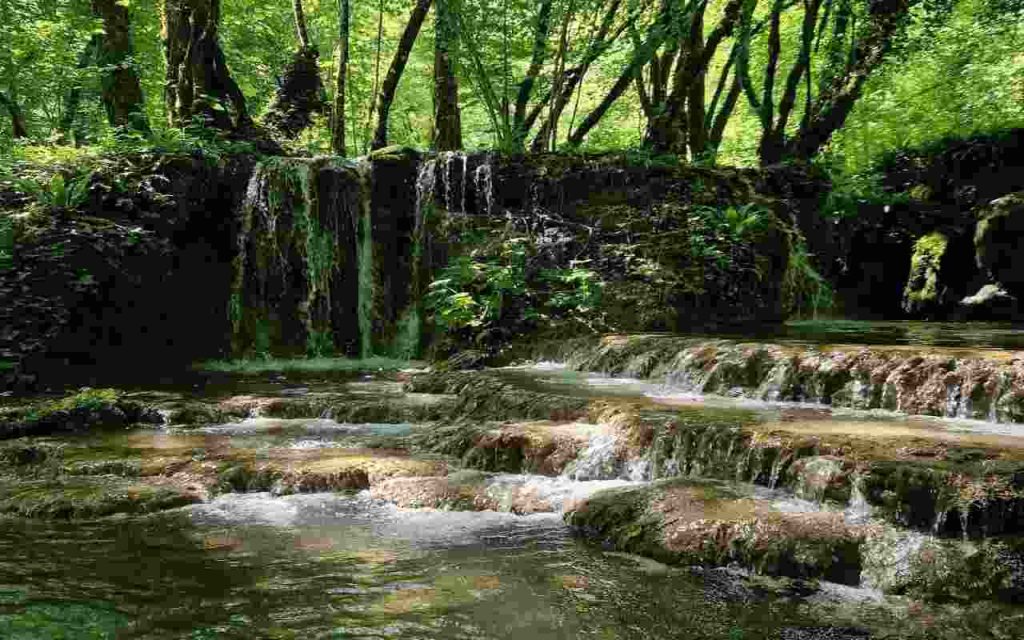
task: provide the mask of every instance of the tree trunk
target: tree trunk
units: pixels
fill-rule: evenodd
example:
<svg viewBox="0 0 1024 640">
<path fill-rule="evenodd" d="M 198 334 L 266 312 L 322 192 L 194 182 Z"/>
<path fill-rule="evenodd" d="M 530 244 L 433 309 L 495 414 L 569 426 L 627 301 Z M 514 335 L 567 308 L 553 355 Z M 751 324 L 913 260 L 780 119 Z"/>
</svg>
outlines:
<svg viewBox="0 0 1024 640">
<path fill-rule="evenodd" d="M 319 52 L 310 43 L 301 0 L 293 0 L 293 8 L 298 44 L 298 48 L 279 81 L 275 95 L 264 121 L 269 127 L 287 139 L 296 139 L 300 133 L 311 125 L 313 113 L 322 113 L 326 107 L 326 97 L 319 69 Z"/>
<path fill-rule="evenodd" d="M 880 66 L 891 47 L 894 38 L 904 24 L 912 4 L 910 0 L 875 0 L 869 4 L 868 27 L 855 47 L 846 71 L 834 79 L 815 100 L 810 117 L 806 119 L 798 134 L 787 145 L 787 156 L 801 160 L 809 160 L 819 153 L 832 137 L 845 123 L 862 92 L 864 84 L 872 72 Z"/>
<path fill-rule="evenodd" d="M 456 28 L 449 4 L 450 0 L 437 0 L 435 7 L 435 37 L 434 82 L 435 114 L 433 147 L 437 152 L 461 150 L 463 145 L 458 83 L 453 68 L 451 55 L 456 41 Z"/>
<path fill-rule="evenodd" d="M 11 119 L 12 125 L 12 138 L 16 139 L 20 139 L 28 137 L 28 132 L 23 113 L 15 98 L 11 97 L 6 93 L 0 91 L 0 105 L 7 109 Z"/>
<path fill-rule="evenodd" d="M 335 154 L 342 156 L 346 156 L 346 93 L 349 55 L 350 51 L 351 11 L 350 0 L 339 0 L 339 34 L 338 55 L 336 79 L 336 89 L 332 113 L 332 149 Z"/>
<path fill-rule="evenodd" d="M 545 148 L 549 139 L 552 145 L 556 145 L 558 122 L 574 92 L 587 73 L 591 64 L 616 40 L 632 21 L 628 16 L 621 29 L 609 39 L 609 34 L 616 14 L 621 4 L 621 0 L 611 0 L 596 34 L 584 54 L 581 64 L 574 68 L 563 72 L 558 92 L 554 92 L 550 98 L 551 108 L 548 117 L 542 124 L 531 146 L 531 151 L 540 152 Z"/>
<path fill-rule="evenodd" d="M 65 98 L 63 111 L 59 126 L 60 133 L 64 141 L 77 145 L 82 141 L 83 135 L 80 127 L 76 126 L 77 118 L 82 95 L 82 84 L 81 79 L 77 74 L 74 83 Z M 79 56 L 76 69 L 79 73 L 93 64 L 97 58 L 102 39 L 99 34 L 94 34 Z"/>
<path fill-rule="evenodd" d="M 628 88 L 634 81 L 644 66 L 649 63 L 666 38 L 668 30 L 669 11 L 662 11 L 657 22 L 651 27 L 647 40 L 635 48 L 630 61 L 604 98 L 598 105 L 571 134 L 568 141 L 571 146 L 575 147 L 580 145 L 588 134 L 599 122 L 615 102 Z M 664 2 L 663 7 L 669 6 L 669 2 Z"/>
<path fill-rule="evenodd" d="M 417 0 L 399 43 L 396 53 L 377 99 L 377 111 L 378 121 L 371 147 L 374 150 L 383 148 L 387 145 L 390 110 L 400 81 L 413 46 L 417 38 L 433 0 Z"/>
<path fill-rule="evenodd" d="M 543 64 L 546 54 L 548 37 L 550 30 L 551 16 L 553 0 L 541 0 L 534 36 L 533 48 L 530 65 L 525 76 L 519 87 L 515 105 L 514 116 L 515 148 L 520 149 L 524 143 L 528 132 L 525 128 L 527 109 L 534 84 Z"/>
<path fill-rule="evenodd" d="M 92 0 L 93 14 L 102 19 L 104 32 L 98 55 L 97 62 L 102 71 L 102 98 L 110 125 L 116 128 L 129 128 L 143 132 L 149 132 L 140 80 L 134 65 L 129 12 L 127 7 L 116 0 Z"/>
<path fill-rule="evenodd" d="M 311 47 L 310 41 L 306 24 L 303 7 L 301 0 L 293 0 L 293 9 L 294 17 L 297 33 L 297 38 L 301 49 L 307 49 Z"/>
<path fill-rule="evenodd" d="M 220 0 L 164 0 L 163 33 L 167 64 L 166 103 L 171 126 L 187 126 L 197 120 L 206 126 L 226 130 L 247 130 L 252 124 L 246 109 L 244 96 L 230 74 L 218 38 L 220 11 Z"/>
</svg>

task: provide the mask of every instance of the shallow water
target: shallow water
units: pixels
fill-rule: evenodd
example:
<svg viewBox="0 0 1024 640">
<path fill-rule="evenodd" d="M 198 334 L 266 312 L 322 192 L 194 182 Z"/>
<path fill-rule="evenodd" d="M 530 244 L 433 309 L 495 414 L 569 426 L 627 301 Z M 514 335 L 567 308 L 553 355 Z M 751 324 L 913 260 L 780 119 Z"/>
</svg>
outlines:
<svg viewBox="0 0 1024 640">
<path fill-rule="evenodd" d="M 317 494 L 279 498 L 256 494 L 221 498 L 211 504 L 149 518 L 71 525 L 5 521 L 0 530 L 0 630 L 10 638 L 62 637 L 55 630 L 73 630 L 71 637 L 154 638 L 600 638 L 761 638 L 784 626 L 810 624 L 810 619 L 793 604 L 777 598 L 755 603 L 725 602 L 728 588 L 683 571 L 652 570 L 651 564 L 586 548 L 569 539 L 558 515 L 518 516 L 491 513 L 405 512 L 361 498 Z M 97 634 L 89 636 L 83 615 Z"/>
<path fill-rule="evenodd" d="M 277 496 L 266 493 L 225 494 L 198 505 L 146 517 L 115 517 L 93 522 L 57 523 L 0 518 L 0 638 L 18 640 L 139 638 L 204 640 L 218 638 L 399 638 L 496 640 L 712 638 L 726 640 L 864 637 L 820 628 L 832 626 L 865 628 L 880 637 L 941 637 L 929 631 L 939 618 L 882 598 L 874 591 L 826 584 L 810 599 L 803 586 L 781 585 L 730 570 L 691 571 L 585 546 L 571 536 L 557 509 L 599 490 L 644 479 L 643 468 L 616 481 L 602 476 L 602 452 L 614 448 L 596 431 L 582 457 L 559 478 L 501 474 L 487 476 L 483 491 L 500 505 L 504 497 L 526 488 L 554 507 L 556 513 L 457 512 L 403 509 L 371 499 L 368 492 Z M 544 392 L 646 403 L 652 411 L 740 415 L 745 419 L 796 428 L 883 434 L 920 430 L 973 436 L 1019 438 L 1024 427 L 830 409 L 826 407 L 699 396 L 655 382 L 578 373 L 555 365 L 543 364 L 488 372 L 520 387 Z M 346 424 L 324 419 L 251 418 L 197 429 L 165 429 L 58 439 L 71 451 L 109 451 L 118 455 L 223 455 L 243 449 L 259 456 L 283 450 L 305 455 L 337 453 L 337 449 L 391 445 L 418 429 L 411 424 Z M 342 398 L 409 401 L 393 374 L 294 379 L 265 375 L 237 379 L 215 378 L 190 392 L 208 399 L 246 394 L 273 397 L 325 394 Z M 825 336 L 815 327 L 790 325 L 788 339 L 857 340 L 922 340 L 905 325 L 842 326 L 832 323 Z M 1015 347 L 1024 343 L 1005 328 L 984 326 L 957 343 L 951 331 L 935 333 L 938 345 Z M 750 489 L 777 510 L 800 513 L 821 510 L 820 505 L 777 490 Z M 949 631 L 959 638 L 984 637 L 989 614 L 983 611 Z"/>
<path fill-rule="evenodd" d="M 1005 323 L 974 322 L 970 323 L 903 321 L 806 320 L 789 322 L 776 329 L 757 333 L 756 338 L 796 341 L 820 344 L 905 345 L 918 346 L 986 348 L 1017 350 L 1024 349 L 1024 326 Z M 748 334 L 741 338 L 749 341 L 752 336 Z"/>
</svg>

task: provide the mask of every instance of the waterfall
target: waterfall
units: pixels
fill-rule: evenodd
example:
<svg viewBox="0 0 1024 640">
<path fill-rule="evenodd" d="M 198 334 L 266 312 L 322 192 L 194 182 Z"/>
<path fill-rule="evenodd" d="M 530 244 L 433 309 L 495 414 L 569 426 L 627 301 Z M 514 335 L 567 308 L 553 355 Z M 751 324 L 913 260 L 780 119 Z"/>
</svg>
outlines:
<svg viewBox="0 0 1024 640">
<path fill-rule="evenodd" d="M 327 356 L 339 349 L 348 352 L 355 339 L 356 310 L 347 303 L 349 288 L 356 278 L 355 231 L 351 220 L 353 201 L 362 198 L 352 166 L 334 158 L 292 159 L 272 158 L 259 163 L 253 171 L 238 218 L 234 272 L 228 309 L 233 332 L 232 349 L 236 355 L 292 355 Z"/>
<path fill-rule="evenodd" d="M 493 212 L 493 172 L 491 164 L 486 158 L 476 169 L 474 173 L 474 185 L 476 190 L 478 214 L 489 215 Z"/>
<path fill-rule="evenodd" d="M 357 211 L 358 219 L 357 229 L 358 297 L 359 353 L 360 357 L 367 358 L 373 356 L 373 323 L 372 318 L 375 292 L 374 264 L 371 211 L 372 207 L 370 194 L 372 190 L 373 167 L 369 160 L 361 158 L 357 168 L 361 192 L 360 206 Z"/>
</svg>

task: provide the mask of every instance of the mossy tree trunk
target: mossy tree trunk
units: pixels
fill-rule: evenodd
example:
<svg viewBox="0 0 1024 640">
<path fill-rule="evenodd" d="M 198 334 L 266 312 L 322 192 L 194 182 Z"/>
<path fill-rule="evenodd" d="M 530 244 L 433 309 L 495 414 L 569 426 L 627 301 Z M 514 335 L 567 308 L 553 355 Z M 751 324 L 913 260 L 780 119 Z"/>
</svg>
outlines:
<svg viewBox="0 0 1024 640">
<path fill-rule="evenodd" d="M 110 125 L 116 128 L 126 128 L 144 132 L 150 131 L 145 112 L 143 95 L 138 73 L 135 67 L 128 7 L 116 0 L 92 0 L 92 12 L 103 21 L 103 36 L 95 58 L 101 70 L 102 99 Z"/>
<path fill-rule="evenodd" d="M 187 126 L 197 119 L 206 126 L 224 130 L 248 130 L 252 123 L 247 111 L 244 97 L 228 70 L 224 54 L 219 43 L 220 0 L 164 0 L 163 33 L 167 64 L 166 101 L 169 119 L 172 126 Z"/>
<path fill-rule="evenodd" d="M 433 148 L 437 151 L 458 151 L 463 147 L 458 82 L 453 69 L 452 56 L 457 39 L 454 18 L 451 14 L 450 0 L 437 0 L 435 7 L 435 54 L 434 61 L 435 115 Z"/>
<path fill-rule="evenodd" d="M 534 85 L 546 58 L 548 37 L 550 30 L 553 0 L 541 0 L 538 12 L 534 35 L 534 41 L 530 64 L 525 77 L 520 84 L 518 89 L 513 116 L 514 143 L 517 150 L 521 149 L 528 133 L 527 123 L 527 109 L 532 93 Z"/>
<path fill-rule="evenodd" d="M 80 54 L 78 60 L 74 82 L 65 97 L 64 107 L 59 126 L 59 130 L 64 140 L 78 145 L 82 140 L 83 136 L 82 128 L 78 122 L 78 111 L 81 101 L 83 88 L 80 75 L 81 71 L 92 65 L 97 57 L 102 38 L 100 34 L 94 34 Z"/>
<path fill-rule="evenodd" d="M 413 46 L 416 40 L 431 6 L 433 0 L 417 0 L 400 40 L 395 54 L 376 101 L 378 120 L 371 148 L 375 150 L 387 147 L 389 116 L 395 95 Z"/>
<path fill-rule="evenodd" d="M 350 52 L 351 14 L 350 0 L 339 0 L 339 34 L 338 55 L 336 77 L 336 88 L 332 112 L 332 149 L 335 154 L 342 156 L 346 155 L 346 91 L 348 79 L 348 64 Z"/>
<path fill-rule="evenodd" d="M 13 97 L 8 93 L 0 91 L 0 106 L 4 107 L 8 112 L 10 116 L 12 125 L 12 138 L 19 139 L 28 137 L 28 128 L 22 110 L 15 97 Z"/>
</svg>

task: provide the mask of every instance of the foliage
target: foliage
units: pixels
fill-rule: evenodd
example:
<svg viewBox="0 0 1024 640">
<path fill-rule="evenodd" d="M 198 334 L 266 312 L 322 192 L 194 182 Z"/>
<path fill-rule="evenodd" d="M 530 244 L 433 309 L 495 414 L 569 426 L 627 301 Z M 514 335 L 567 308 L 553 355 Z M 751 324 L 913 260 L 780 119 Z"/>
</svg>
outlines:
<svg viewBox="0 0 1024 640">
<path fill-rule="evenodd" d="M 15 185 L 17 190 L 32 196 L 42 205 L 47 208 L 73 209 L 84 203 L 87 197 L 90 184 L 93 178 L 93 172 L 82 175 L 67 177 L 62 173 L 55 173 L 45 185 L 30 179 L 24 180 L 16 180 Z"/>
<path fill-rule="evenodd" d="M 790 316 L 798 318 L 809 316 L 816 318 L 820 312 L 827 312 L 835 306 L 834 292 L 829 282 L 813 267 L 812 257 L 808 252 L 804 239 L 797 232 L 790 235 L 790 247 L 787 267 L 783 280 L 784 303 Z"/>
<path fill-rule="evenodd" d="M 8 216 L 0 215 L 0 272 L 10 268 L 13 263 L 15 240 L 14 224 L 12 219 Z"/>
<path fill-rule="evenodd" d="M 700 205 L 691 208 L 690 223 L 695 232 L 688 234 L 692 257 L 698 261 L 713 261 L 723 268 L 728 267 L 729 257 L 727 250 L 730 245 L 747 243 L 755 239 L 757 235 L 765 229 L 770 213 L 761 206 L 754 204 L 736 206 L 716 207 Z"/>
<path fill-rule="evenodd" d="M 533 267 L 531 260 L 535 251 L 529 238 L 512 235 L 490 246 L 485 245 L 465 255 L 454 257 L 430 285 L 426 299 L 426 306 L 437 326 L 444 331 L 480 333 L 497 326 L 513 326 L 551 320 L 589 317 L 600 301 L 603 284 L 595 272 L 587 268 L 585 263 L 572 263 L 568 269 L 541 269 Z"/>
</svg>

